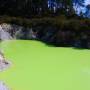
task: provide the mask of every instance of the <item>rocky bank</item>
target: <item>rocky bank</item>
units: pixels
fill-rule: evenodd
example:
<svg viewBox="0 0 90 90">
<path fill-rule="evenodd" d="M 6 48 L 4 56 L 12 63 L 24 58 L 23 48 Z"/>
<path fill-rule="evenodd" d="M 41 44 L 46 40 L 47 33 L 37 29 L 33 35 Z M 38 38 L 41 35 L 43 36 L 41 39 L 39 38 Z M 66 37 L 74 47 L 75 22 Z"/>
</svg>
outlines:
<svg viewBox="0 0 90 90">
<path fill-rule="evenodd" d="M 37 40 L 45 42 L 47 44 L 53 45 L 56 46 L 70 47 L 83 48 L 90 48 L 90 31 L 89 29 L 85 30 L 84 29 L 83 27 L 82 30 L 80 30 L 74 27 L 65 26 L 62 28 L 60 28 L 56 25 L 49 24 L 45 23 L 39 24 L 41 23 L 31 26 L 32 27 L 27 27 L 14 24 L 12 24 L 2 23 L 0 26 L 0 39 L 3 40 L 8 40 L 17 39 L 21 40 L 19 39 L 24 40 Z"/>
<path fill-rule="evenodd" d="M 0 72 L 5 70 L 11 66 L 11 62 L 9 61 L 5 58 L 3 53 L 1 51 L 0 54 Z"/>
</svg>

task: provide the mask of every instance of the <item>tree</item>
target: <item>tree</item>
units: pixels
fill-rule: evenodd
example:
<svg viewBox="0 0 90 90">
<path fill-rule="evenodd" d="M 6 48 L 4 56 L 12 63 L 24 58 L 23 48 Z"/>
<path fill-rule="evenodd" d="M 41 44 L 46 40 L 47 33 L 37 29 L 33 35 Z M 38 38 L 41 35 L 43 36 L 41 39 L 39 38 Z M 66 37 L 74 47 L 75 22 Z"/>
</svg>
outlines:
<svg viewBox="0 0 90 90">
<path fill-rule="evenodd" d="M 61 14 L 65 14 L 72 13 L 73 9 L 74 11 L 73 6 L 73 1 L 71 0 L 56 0 L 57 6 L 56 8 L 57 12 L 57 13 Z"/>
<path fill-rule="evenodd" d="M 58 15 L 62 14 L 69 15 L 71 12 L 71 15 L 74 11 L 74 8 L 75 8 L 77 9 L 81 7 L 79 6 L 83 6 L 84 0 L 49 0 L 50 3 L 49 4 L 50 7 L 48 7 L 48 0 L 0 0 L 0 14 L 3 15 L 19 16 L 27 17 L 34 16 L 38 16 L 36 15 L 40 16 L 48 14 L 46 15 L 50 15 L 49 14 L 53 15 L 60 14 Z M 74 7 L 72 6 L 74 5 Z"/>
</svg>

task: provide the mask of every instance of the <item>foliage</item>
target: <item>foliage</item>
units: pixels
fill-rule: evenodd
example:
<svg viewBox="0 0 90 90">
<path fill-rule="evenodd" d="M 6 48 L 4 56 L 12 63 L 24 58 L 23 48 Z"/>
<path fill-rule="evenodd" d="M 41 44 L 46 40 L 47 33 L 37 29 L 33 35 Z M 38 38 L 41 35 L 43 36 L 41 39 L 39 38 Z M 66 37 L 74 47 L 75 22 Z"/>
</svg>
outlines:
<svg viewBox="0 0 90 90">
<path fill-rule="evenodd" d="M 68 15 L 71 13 L 71 16 L 74 12 L 76 15 L 77 11 L 76 13 L 73 7 L 73 3 L 75 6 L 83 6 L 83 4 L 84 0 L 49 0 L 50 2 L 48 5 L 48 0 L 0 0 L 0 15 L 4 15 L 15 16 L 25 17 L 29 18 L 39 16 L 37 17 L 46 16 L 55 16 L 63 14 Z"/>
<path fill-rule="evenodd" d="M 30 19 L 18 17 L 4 16 L 0 17 L 0 23 L 9 23 L 23 26 L 28 27 L 32 27 L 45 25 L 45 27 L 49 25 L 55 26 L 56 27 L 60 29 L 64 29 L 62 30 L 66 29 L 73 30 L 79 30 L 77 31 L 82 30 L 90 30 L 90 19 L 85 18 L 83 19 L 82 17 L 82 19 L 78 17 L 74 17 L 74 19 L 72 18 L 68 19 L 66 16 L 62 15 L 61 16 L 53 17 L 55 18 L 51 17 L 47 17 L 39 18 L 34 18 Z"/>
</svg>

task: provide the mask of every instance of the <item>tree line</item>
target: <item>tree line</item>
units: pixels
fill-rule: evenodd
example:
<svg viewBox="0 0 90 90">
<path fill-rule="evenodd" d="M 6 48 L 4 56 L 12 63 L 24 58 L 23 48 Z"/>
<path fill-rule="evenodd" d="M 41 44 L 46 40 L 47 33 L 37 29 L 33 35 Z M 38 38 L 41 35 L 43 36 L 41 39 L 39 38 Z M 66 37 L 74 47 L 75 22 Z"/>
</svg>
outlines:
<svg viewBox="0 0 90 90">
<path fill-rule="evenodd" d="M 80 7 L 84 7 L 84 1 L 86 0 L 0 0 L 0 15 L 4 15 L 17 16 L 27 17 L 40 16 L 45 16 L 43 15 L 47 16 L 52 15 L 50 16 L 56 15 L 54 16 L 64 14 L 68 16 L 70 15 L 74 15 L 77 14 L 78 10 Z M 89 4 L 87 8 L 88 9 L 87 12 L 89 9 Z"/>
</svg>

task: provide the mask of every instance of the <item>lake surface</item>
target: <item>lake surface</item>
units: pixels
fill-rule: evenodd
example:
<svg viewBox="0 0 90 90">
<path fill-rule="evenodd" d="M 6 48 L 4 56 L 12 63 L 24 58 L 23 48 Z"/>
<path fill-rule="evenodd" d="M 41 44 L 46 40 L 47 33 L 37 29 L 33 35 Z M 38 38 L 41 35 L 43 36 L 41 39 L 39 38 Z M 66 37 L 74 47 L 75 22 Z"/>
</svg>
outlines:
<svg viewBox="0 0 90 90">
<path fill-rule="evenodd" d="M 32 41 L 23 41 L 17 40 L 19 41 L 7 41 L 3 42 L 0 44 L 0 48 L 3 50 L 5 55 L 7 59 L 12 60 L 10 61 L 14 64 L 9 69 L 3 72 L 0 72 L 0 80 L 1 80 L 5 81 L 7 85 L 12 89 L 10 90 L 90 90 L 90 50 L 81 50 L 69 48 L 59 48 L 46 46 L 46 45 L 40 42 Z"/>
</svg>

